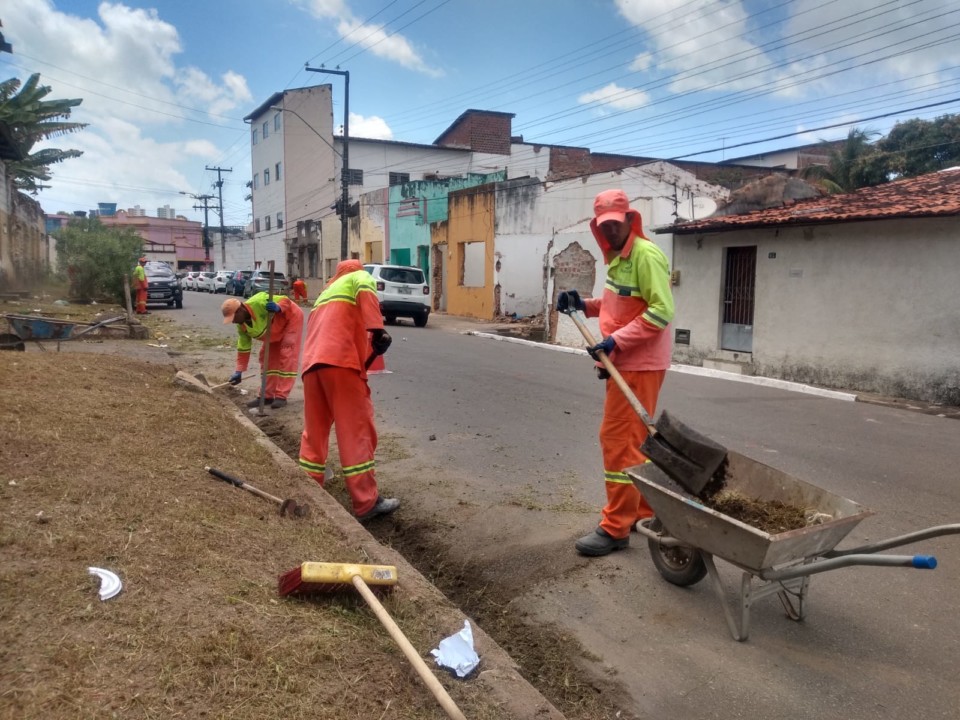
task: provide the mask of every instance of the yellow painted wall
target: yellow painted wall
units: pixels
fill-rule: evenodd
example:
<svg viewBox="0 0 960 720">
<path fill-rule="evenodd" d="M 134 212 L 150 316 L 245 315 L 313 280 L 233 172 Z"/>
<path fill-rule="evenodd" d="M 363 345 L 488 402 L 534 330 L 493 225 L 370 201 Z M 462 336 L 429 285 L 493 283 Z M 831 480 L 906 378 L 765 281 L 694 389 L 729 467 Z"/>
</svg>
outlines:
<svg viewBox="0 0 960 720">
<path fill-rule="evenodd" d="M 495 194 L 491 185 L 451 193 L 449 197 L 449 218 L 443 230 L 438 225 L 432 233 L 432 244 L 447 241 L 447 314 L 490 320 L 494 319 L 494 254 Z M 484 263 L 484 287 L 464 287 L 460 285 L 464 242 L 485 242 Z"/>
</svg>

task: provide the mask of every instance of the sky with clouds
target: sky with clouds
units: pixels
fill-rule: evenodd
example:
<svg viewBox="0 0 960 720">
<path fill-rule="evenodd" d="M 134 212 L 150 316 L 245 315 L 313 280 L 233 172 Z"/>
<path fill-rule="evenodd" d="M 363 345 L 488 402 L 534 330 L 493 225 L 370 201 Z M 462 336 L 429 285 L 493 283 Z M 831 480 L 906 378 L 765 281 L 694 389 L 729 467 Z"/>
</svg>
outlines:
<svg viewBox="0 0 960 720">
<path fill-rule="evenodd" d="M 304 63 L 350 70 L 351 135 L 431 144 L 466 108 L 514 112 L 513 131 L 527 141 L 588 147 L 596 151 L 716 161 L 782 147 L 845 137 L 849 124 L 871 117 L 857 126 L 886 132 L 896 120 L 960 112 L 960 4 L 952 0 L 195 0 L 4 0 L 0 12 L 5 39 L 13 44 L 13 54 L 0 54 L 2 78 L 39 74 L 54 96 L 84 99 L 72 118 L 90 124 L 86 130 L 48 144 L 84 150 L 83 157 L 55 167 L 51 186 L 37 196 L 47 212 L 85 210 L 102 201 L 146 208 L 149 214 L 167 203 L 191 219 L 203 219 L 185 193 L 211 193 L 216 175 L 205 166 L 233 168 L 224 178 L 225 224 L 247 224 L 251 215 L 244 185 L 251 175 L 248 128 L 241 119 L 276 90 L 328 82 L 334 84 L 335 116 L 343 112 L 340 79 L 303 71 Z"/>
</svg>

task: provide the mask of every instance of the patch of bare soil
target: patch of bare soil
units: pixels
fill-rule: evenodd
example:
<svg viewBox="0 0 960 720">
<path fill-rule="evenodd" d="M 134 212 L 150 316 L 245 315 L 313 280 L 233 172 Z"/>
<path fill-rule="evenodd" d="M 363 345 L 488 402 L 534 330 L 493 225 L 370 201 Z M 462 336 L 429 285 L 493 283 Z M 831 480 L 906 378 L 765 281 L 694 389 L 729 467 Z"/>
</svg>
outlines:
<svg viewBox="0 0 960 720">
<path fill-rule="evenodd" d="M 455 556 L 444 541 L 445 521 L 410 521 L 402 512 L 390 518 L 369 523 L 368 528 L 380 543 L 394 548 L 462 611 L 477 622 L 517 663 L 523 676 L 570 720 L 631 720 L 634 716 L 622 710 L 621 690 L 615 681 L 599 682 L 579 666 L 581 659 L 599 659 L 589 656 L 577 640 L 555 626 L 534 623 L 510 603 L 515 593 L 489 580 L 490 572 L 468 563 L 453 564 L 448 558 Z M 293 425 L 276 418 L 251 417 L 280 447 L 299 450 L 299 435 Z M 348 509 L 350 503 L 334 448 L 327 463 L 333 470 L 324 487 Z M 378 469 L 392 458 L 403 458 L 406 453 L 401 444 L 402 438 L 385 435 L 380 438 L 377 453 Z M 388 492 L 390 482 L 402 487 L 405 480 L 380 469 L 378 479 Z M 521 563 L 537 564 L 529 559 L 517 559 Z"/>
<path fill-rule="evenodd" d="M 0 677 L 0 718 L 233 718 L 241 720 L 272 718 L 443 718 L 444 713 L 362 599 L 349 592 L 300 601 L 277 597 L 277 575 L 307 559 L 368 562 L 323 516 L 300 521 L 280 517 L 272 504 L 216 480 L 202 469 L 215 466 L 277 496 L 290 496 L 304 479 L 283 472 L 215 398 L 175 388 L 173 368 L 109 355 L 1 352 L 0 357 L 0 466 L 3 480 L 0 484 Z M 384 603 L 417 648 L 435 647 L 439 639 L 420 604 L 399 587 Z M 441 680 L 469 718 L 504 717 L 474 685 L 445 678 Z M 109 602 L 97 599 L 98 580 L 87 573 L 90 566 L 117 572 L 125 587 Z"/>
</svg>

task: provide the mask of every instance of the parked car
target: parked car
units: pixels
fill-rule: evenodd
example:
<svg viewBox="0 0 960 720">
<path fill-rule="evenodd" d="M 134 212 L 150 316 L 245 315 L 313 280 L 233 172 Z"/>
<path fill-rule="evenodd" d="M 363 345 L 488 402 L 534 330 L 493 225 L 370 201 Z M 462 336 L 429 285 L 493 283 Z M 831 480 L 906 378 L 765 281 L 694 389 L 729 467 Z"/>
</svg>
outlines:
<svg viewBox="0 0 960 720">
<path fill-rule="evenodd" d="M 227 285 L 232 279 L 233 271 L 218 271 L 213 279 L 214 293 L 224 292 L 225 294 Z"/>
<path fill-rule="evenodd" d="M 162 304 L 179 309 L 183 308 L 183 292 L 181 283 L 176 274 L 170 266 L 162 262 L 147 262 L 144 267 L 148 285 L 147 304 Z"/>
<path fill-rule="evenodd" d="M 259 292 L 267 291 L 269 287 L 270 274 L 268 270 L 257 270 L 252 272 L 250 277 L 245 282 L 243 293 L 243 297 L 247 298 Z M 273 274 L 273 290 L 274 294 L 284 295 L 288 293 L 289 289 L 289 283 L 282 272 L 275 271 Z"/>
<path fill-rule="evenodd" d="M 243 294 L 245 283 L 252 275 L 254 271 L 252 270 L 235 270 L 230 282 L 226 285 L 226 293 L 231 295 L 242 296 Z"/>
<path fill-rule="evenodd" d="M 216 277 L 216 272 L 212 271 L 203 271 L 198 274 L 196 282 L 198 292 L 199 291 L 203 291 L 212 293 L 215 292 L 214 278 Z"/>
<path fill-rule="evenodd" d="M 188 290 L 196 290 L 196 283 L 197 277 L 199 273 L 195 271 L 189 271 L 186 275 L 181 282 L 183 289 Z"/>
<path fill-rule="evenodd" d="M 424 327 L 427 323 L 431 307 L 431 302 L 429 285 L 425 281 L 424 272 L 419 267 L 379 264 L 368 264 L 363 267 L 375 278 L 382 313 L 386 322 L 391 325 L 399 317 L 412 318 L 416 327 Z"/>
</svg>

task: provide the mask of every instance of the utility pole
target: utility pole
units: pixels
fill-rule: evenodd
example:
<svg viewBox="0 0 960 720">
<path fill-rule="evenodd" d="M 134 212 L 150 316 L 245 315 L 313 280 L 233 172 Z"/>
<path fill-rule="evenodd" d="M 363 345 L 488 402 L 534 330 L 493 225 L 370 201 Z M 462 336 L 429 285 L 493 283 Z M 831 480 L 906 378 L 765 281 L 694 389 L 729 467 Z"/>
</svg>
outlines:
<svg viewBox="0 0 960 720">
<path fill-rule="evenodd" d="M 205 253 L 205 265 L 209 266 L 210 262 L 210 247 L 208 225 L 208 211 L 210 208 L 208 201 L 214 199 L 214 195 L 204 194 L 194 194 L 183 191 L 178 191 L 182 194 L 190 197 L 202 203 L 202 205 L 194 205 L 193 210 L 204 209 L 203 245 Z"/>
<path fill-rule="evenodd" d="M 232 172 L 232 168 L 225 169 L 218 166 L 212 168 L 205 165 L 205 169 L 209 171 L 216 171 L 218 174 L 218 181 L 213 185 L 218 189 L 219 197 L 220 239 L 221 237 L 221 269 L 226 270 L 226 249 L 222 192 L 223 180 L 221 176 L 221 172 Z"/>
<path fill-rule="evenodd" d="M 313 68 L 308 65 L 304 68 L 310 72 L 316 72 L 343 76 L 345 81 L 344 92 L 343 148 L 342 157 L 342 188 L 341 211 L 341 247 L 340 260 L 348 260 L 348 226 L 349 188 L 349 163 L 348 159 L 349 129 L 349 71 L 320 68 Z"/>
</svg>

